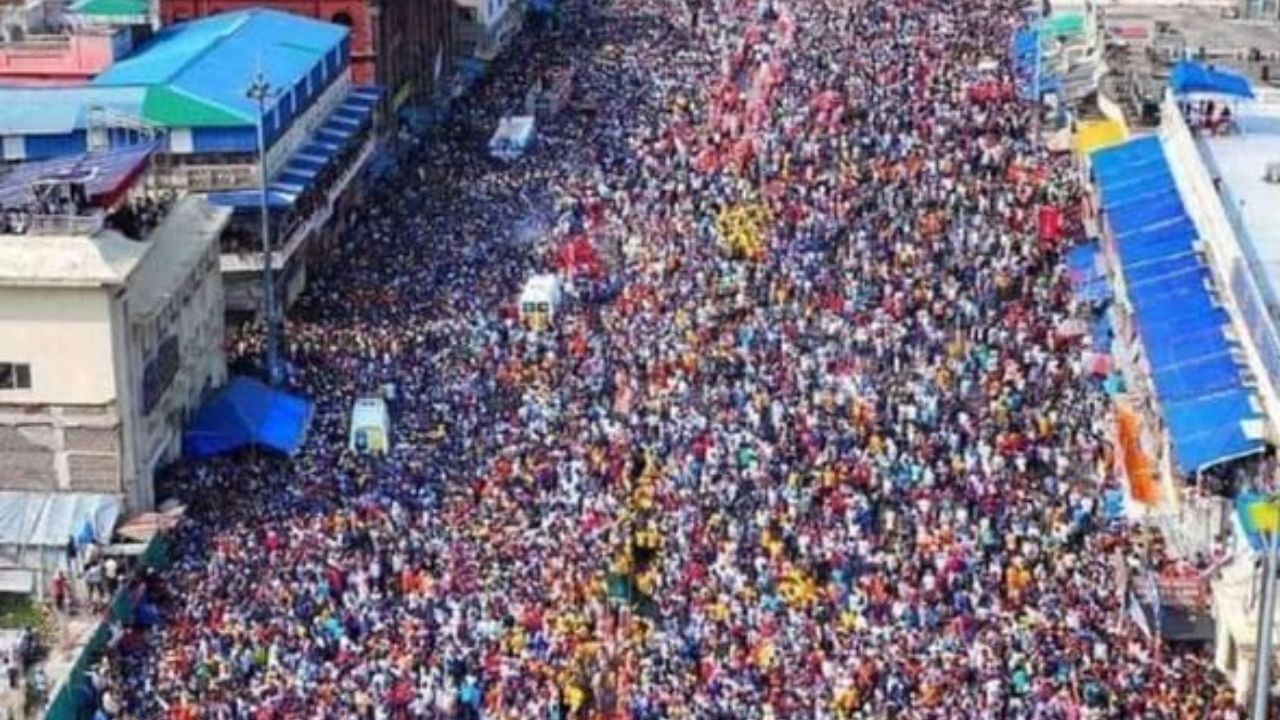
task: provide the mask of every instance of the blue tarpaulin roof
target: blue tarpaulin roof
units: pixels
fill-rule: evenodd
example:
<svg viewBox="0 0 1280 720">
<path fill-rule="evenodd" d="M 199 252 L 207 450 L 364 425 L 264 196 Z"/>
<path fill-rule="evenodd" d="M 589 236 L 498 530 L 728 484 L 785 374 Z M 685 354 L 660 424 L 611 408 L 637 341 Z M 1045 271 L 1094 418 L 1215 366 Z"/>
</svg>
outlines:
<svg viewBox="0 0 1280 720">
<path fill-rule="evenodd" d="M 1146 348 L 1147 356 L 1152 365 L 1158 367 L 1172 366 L 1219 354 L 1230 347 L 1223 326 L 1214 326 L 1193 328 L 1188 332 L 1178 332 L 1175 336 L 1167 337 L 1165 342 L 1155 344 Z"/>
<path fill-rule="evenodd" d="M 209 203 L 218 206 L 242 209 L 256 209 L 260 207 L 261 199 L 259 190 L 237 190 L 235 191 L 223 191 L 210 193 L 206 196 Z M 285 193 L 268 191 L 268 207 L 273 208 L 286 208 L 291 206 L 296 199 L 296 195 Z"/>
<path fill-rule="evenodd" d="M 1166 278 L 1173 277 L 1190 270 L 1203 267 L 1201 260 L 1196 254 L 1181 254 L 1165 258 L 1125 268 L 1124 275 L 1129 287 L 1139 287 L 1148 283 L 1160 282 Z"/>
<path fill-rule="evenodd" d="M 1163 410 L 1169 425 L 1178 466 L 1184 473 L 1192 473 L 1221 463 L 1259 453 L 1265 448 L 1261 439 L 1248 436 L 1243 426 L 1244 421 L 1261 417 L 1261 411 L 1251 391 L 1241 388 L 1170 404 Z"/>
<path fill-rule="evenodd" d="M 1127 285 L 1129 300 L 1150 367 L 1152 382 L 1168 426 L 1177 468 L 1186 475 L 1262 450 L 1262 441 L 1246 434 L 1245 423 L 1261 416 L 1225 331 L 1230 319 L 1214 297 L 1209 273 L 1193 248 L 1198 234 L 1178 193 L 1159 137 L 1150 136 L 1092 153 L 1091 161 Z"/>
<path fill-rule="evenodd" d="M 1153 379 L 1160 401 L 1166 405 L 1176 401 L 1201 397 L 1207 394 L 1239 387 L 1241 372 L 1231 353 L 1225 353 L 1196 359 L 1189 362 L 1166 366 L 1153 373 Z"/>
<path fill-rule="evenodd" d="M 199 458 L 219 455 L 247 446 L 265 447 L 286 454 L 293 454 L 300 448 L 306 436 L 313 407 L 308 400 L 271 388 L 252 378 L 241 377 L 233 380 L 203 406 L 185 433 L 186 455 Z"/>
<path fill-rule="evenodd" d="M 1174 68 L 1170 77 L 1170 84 L 1176 94 L 1206 93 L 1245 98 L 1253 98 L 1254 94 L 1248 79 L 1240 74 L 1189 60 L 1182 60 Z"/>
</svg>

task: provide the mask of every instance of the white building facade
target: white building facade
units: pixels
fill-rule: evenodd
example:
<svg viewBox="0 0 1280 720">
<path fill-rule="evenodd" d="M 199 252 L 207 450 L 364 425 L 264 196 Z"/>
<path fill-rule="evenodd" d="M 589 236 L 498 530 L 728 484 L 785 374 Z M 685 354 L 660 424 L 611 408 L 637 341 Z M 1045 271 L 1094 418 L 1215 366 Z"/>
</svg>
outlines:
<svg viewBox="0 0 1280 720">
<path fill-rule="evenodd" d="M 206 392 L 225 381 L 223 303 L 217 239 L 230 214 L 194 196 L 182 199 L 143 243 L 108 230 L 79 236 L 0 236 L 0 490 L 103 493 L 119 496 L 131 511 L 148 510 L 156 503 L 153 481 L 156 468 L 181 453 L 181 429 Z"/>
</svg>

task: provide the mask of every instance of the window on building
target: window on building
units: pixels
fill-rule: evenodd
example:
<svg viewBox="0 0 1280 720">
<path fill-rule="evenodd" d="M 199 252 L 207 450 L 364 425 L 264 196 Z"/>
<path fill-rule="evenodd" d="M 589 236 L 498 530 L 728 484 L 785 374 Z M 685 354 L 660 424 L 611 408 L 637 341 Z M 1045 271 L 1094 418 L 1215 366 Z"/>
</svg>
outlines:
<svg viewBox="0 0 1280 720">
<path fill-rule="evenodd" d="M 331 23 L 342 25 L 349 28 L 353 27 L 354 23 L 352 16 L 346 12 L 339 12 L 334 14 L 331 18 Z"/>
<path fill-rule="evenodd" d="M 29 364 L 0 362 L 0 390 L 31 389 L 31 373 Z"/>
</svg>

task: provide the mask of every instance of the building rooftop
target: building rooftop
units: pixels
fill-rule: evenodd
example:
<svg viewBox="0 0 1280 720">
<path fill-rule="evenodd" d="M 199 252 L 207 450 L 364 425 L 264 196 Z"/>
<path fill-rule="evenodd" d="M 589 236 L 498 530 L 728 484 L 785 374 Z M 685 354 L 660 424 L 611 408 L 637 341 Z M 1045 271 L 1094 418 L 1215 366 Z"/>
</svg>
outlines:
<svg viewBox="0 0 1280 720">
<path fill-rule="evenodd" d="M 90 107 L 96 105 L 132 116 L 141 116 L 147 93 L 146 88 L 120 87 L 95 88 L 79 86 L 75 87 L 51 87 L 29 88 L 7 87 L 0 88 L 0 127 L 5 135 L 48 134 L 66 134 L 85 127 Z"/>
<path fill-rule="evenodd" d="M 246 96 L 245 89 L 260 69 L 273 87 L 289 89 L 304 81 L 317 65 L 328 62 L 330 72 L 336 71 L 339 48 L 349 39 L 348 28 L 270 9 L 253 9 L 222 14 L 167 27 L 130 57 L 116 63 L 93 81 L 94 88 L 125 87 L 151 87 L 143 111 L 144 117 L 160 124 L 183 126 L 223 126 L 257 122 L 257 103 Z"/>
<path fill-rule="evenodd" d="M 1224 208 L 1241 236 L 1240 241 L 1252 258 L 1255 273 L 1271 303 L 1280 297 L 1280 225 L 1274 218 L 1275 209 L 1280 203 L 1280 184 L 1267 181 L 1268 165 L 1280 162 L 1280 104 L 1271 109 L 1266 102 L 1239 104 L 1236 119 L 1245 132 L 1223 136 L 1202 136 L 1198 143 L 1211 175 L 1221 180 L 1221 194 Z"/>
<path fill-rule="evenodd" d="M 175 284 L 188 276 L 206 254 L 210 246 L 216 243 L 232 214 L 232 209 L 212 206 L 202 196 L 188 195 L 177 202 L 160 223 L 146 238 L 150 249 L 130 289 L 130 314 L 135 317 L 145 317 L 157 313 L 169 298 Z"/>
<path fill-rule="evenodd" d="M 0 236 L 0 285 L 15 286 L 51 286 L 84 287 L 119 285 L 126 281 L 147 252 L 148 244 L 134 241 L 115 231 L 105 230 L 94 236 Z"/>
<path fill-rule="evenodd" d="M 1112 6 L 1105 9 L 1105 24 L 1112 35 L 1138 45 L 1152 44 L 1161 36 L 1160 28 L 1166 28 L 1169 36 L 1180 36 L 1192 53 L 1203 47 L 1207 56 L 1231 56 L 1252 48 L 1263 52 L 1280 51 L 1280 24 L 1273 22 L 1237 19 L 1225 16 L 1222 8 L 1190 5 L 1135 6 Z"/>
<path fill-rule="evenodd" d="M 267 9 L 252 9 L 222 14 L 169 27 L 156 35 L 136 52 L 102 72 L 89 85 L 43 88 L 0 86 L 0 131 L 5 135 L 67 134 L 87 127 L 90 107 L 95 105 L 158 127 L 240 127 L 257 122 L 257 105 L 244 94 L 259 67 L 273 87 L 287 90 L 299 85 L 320 66 L 326 66 L 326 82 L 337 70 L 350 30 L 341 26 Z"/>
</svg>

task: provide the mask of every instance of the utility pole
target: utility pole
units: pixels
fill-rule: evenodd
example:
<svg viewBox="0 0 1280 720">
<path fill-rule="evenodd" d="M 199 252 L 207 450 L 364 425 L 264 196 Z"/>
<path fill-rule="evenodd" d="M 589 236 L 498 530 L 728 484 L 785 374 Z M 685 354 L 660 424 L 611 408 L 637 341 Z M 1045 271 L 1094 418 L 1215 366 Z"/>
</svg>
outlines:
<svg viewBox="0 0 1280 720">
<path fill-rule="evenodd" d="M 1277 560 L 1277 551 L 1280 544 L 1280 533 L 1273 527 L 1264 539 L 1264 572 L 1263 595 L 1259 604 L 1258 632 L 1254 686 L 1253 711 L 1251 717 L 1255 720 L 1267 720 L 1270 695 L 1273 630 L 1276 600 Z"/>
<path fill-rule="evenodd" d="M 1277 562 L 1277 552 L 1280 548 L 1280 505 L 1275 498 L 1265 498 L 1253 503 L 1248 511 L 1262 540 L 1262 551 L 1264 555 L 1262 596 L 1258 604 L 1258 633 L 1255 646 L 1255 657 L 1256 661 L 1253 694 L 1252 720 L 1267 720 L 1270 696 L 1274 622 L 1276 598 Z"/>
<path fill-rule="evenodd" d="M 269 205 L 265 122 L 268 101 L 278 95 L 260 68 L 246 91 L 246 96 L 258 103 L 257 132 L 261 226 L 262 248 L 264 263 L 262 282 L 263 290 L 263 313 L 266 332 L 266 353 L 265 362 L 268 381 L 271 386 L 279 386 L 283 379 L 280 352 L 282 344 L 282 324 L 279 314 L 279 304 L 276 296 Z"/>
</svg>

